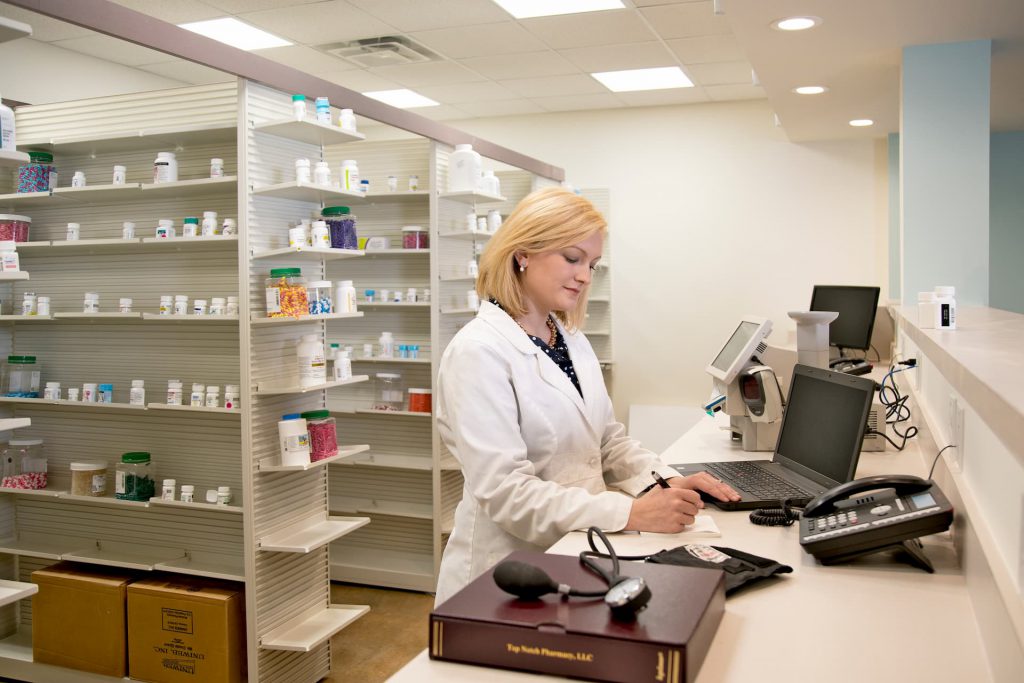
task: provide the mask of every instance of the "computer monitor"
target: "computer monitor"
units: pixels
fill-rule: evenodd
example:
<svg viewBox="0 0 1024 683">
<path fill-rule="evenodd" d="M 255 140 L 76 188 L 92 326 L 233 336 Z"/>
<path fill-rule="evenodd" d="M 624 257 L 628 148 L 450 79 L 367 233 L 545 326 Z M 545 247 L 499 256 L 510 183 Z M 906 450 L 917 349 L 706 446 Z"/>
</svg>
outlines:
<svg viewBox="0 0 1024 683">
<path fill-rule="evenodd" d="M 810 307 L 810 311 L 834 311 L 839 313 L 838 318 L 829 325 L 829 345 L 844 349 L 855 349 L 868 351 L 870 344 L 880 291 L 880 287 L 850 286 L 836 286 L 814 285 Z"/>
<path fill-rule="evenodd" d="M 763 341 L 771 333 L 772 325 L 770 320 L 754 316 L 744 316 L 735 330 L 706 369 L 709 374 L 727 384 L 733 380 L 751 357 L 758 353 L 763 353 L 767 346 Z"/>
</svg>

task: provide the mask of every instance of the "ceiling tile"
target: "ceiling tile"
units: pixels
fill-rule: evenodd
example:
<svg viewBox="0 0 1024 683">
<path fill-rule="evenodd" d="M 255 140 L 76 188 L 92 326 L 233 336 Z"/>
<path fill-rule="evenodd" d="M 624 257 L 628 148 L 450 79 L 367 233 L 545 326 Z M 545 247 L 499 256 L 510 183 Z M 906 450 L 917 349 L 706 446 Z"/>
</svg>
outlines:
<svg viewBox="0 0 1024 683">
<path fill-rule="evenodd" d="M 5 17 L 31 25 L 33 29 L 31 39 L 46 42 L 50 42 L 91 35 L 95 35 L 92 31 L 24 9 L 6 4 L 0 4 L 0 13 Z"/>
<path fill-rule="evenodd" d="M 580 75 L 570 75 L 535 78 L 503 80 L 498 83 L 521 96 L 533 99 L 543 97 L 553 97 L 567 95 L 573 95 L 607 93 L 607 89 L 597 81 L 588 75 L 578 74 Z"/>
<path fill-rule="evenodd" d="M 163 21 L 177 24 L 223 17 L 225 12 L 199 0 L 112 0 L 120 5 Z"/>
<path fill-rule="evenodd" d="M 629 106 L 653 106 L 700 103 L 710 101 L 702 88 L 693 88 L 681 88 L 658 90 L 616 93 L 617 97 Z"/>
<path fill-rule="evenodd" d="M 436 85 L 445 85 L 486 80 L 484 77 L 456 63 L 448 61 L 441 61 L 395 66 L 379 67 L 368 69 L 369 73 L 395 81 L 411 88 Z"/>
<path fill-rule="evenodd" d="M 411 34 L 412 38 L 451 59 L 463 59 L 473 57 L 542 51 L 547 47 L 515 22 L 506 22 L 474 26 L 472 29 L 460 28 L 452 28 L 415 32 Z"/>
<path fill-rule="evenodd" d="M 556 52 L 548 50 L 542 52 L 518 53 L 513 55 L 487 56 L 470 58 L 459 61 L 463 65 L 480 73 L 484 76 L 495 80 L 513 78 L 528 78 L 579 73 L 578 68 Z"/>
<path fill-rule="evenodd" d="M 623 103 L 610 93 L 601 94 L 560 96 L 531 98 L 533 102 L 539 105 L 548 111 L 568 111 L 594 109 L 607 109 L 624 107 Z"/>
<path fill-rule="evenodd" d="M 308 4 L 318 3 L 323 0 L 202 0 L 202 1 L 227 13 L 234 14 L 282 8 Z"/>
<path fill-rule="evenodd" d="M 433 120 L 449 120 L 470 118 L 465 112 L 458 108 L 448 105 L 418 108 L 407 110 Z"/>
<path fill-rule="evenodd" d="M 275 48 L 270 48 L 254 51 L 258 55 L 279 63 L 310 73 L 317 73 L 331 71 L 340 71 L 359 68 L 357 66 L 343 59 L 304 45 L 294 45 Z"/>
<path fill-rule="evenodd" d="M 623 9 L 587 13 L 525 19 L 519 22 L 531 33 L 545 42 L 548 46 L 557 49 L 651 41 L 657 39 L 634 9 Z"/>
<path fill-rule="evenodd" d="M 655 6 L 660 5 L 681 4 L 698 2 L 702 2 L 705 0 L 632 0 L 634 5 L 638 7 Z"/>
<path fill-rule="evenodd" d="M 365 92 L 396 89 L 401 88 L 400 84 L 360 70 L 348 70 L 348 71 L 315 73 L 315 75 L 331 82 L 361 93 Z"/>
<path fill-rule="evenodd" d="M 559 53 L 588 73 L 596 72 L 670 66 L 678 65 L 675 56 L 660 42 L 652 42 L 577 48 L 563 50 Z"/>
<path fill-rule="evenodd" d="M 726 34 L 731 32 L 726 18 L 713 13 L 713 3 L 709 1 L 647 7 L 639 10 L 648 21 L 659 36 L 665 39 L 691 37 L 718 34 Z"/>
<path fill-rule="evenodd" d="M 404 32 L 408 32 L 478 24 L 501 22 L 509 20 L 509 15 L 493 2 L 476 0 L 348 0 L 351 4 Z"/>
<path fill-rule="evenodd" d="M 733 35 L 723 34 L 690 38 L 673 39 L 666 41 L 667 45 L 684 64 L 699 64 L 713 62 L 720 62 L 745 60 L 746 56 Z"/>
<path fill-rule="evenodd" d="M 748 84 L 738 84 L 736 85 L 714 85 L 705 87 L 704 89 L 712 101 L 721 101 L 763 99 L 767 97 L 765 90 L 761 87 Z"/>
<path fill-rule="evenodd" d="M 137 68 L 148 72 L 196 85 L 234 81 L 235 77 L 229 74 L 204 66 L 183 60 L 148 65 Z"/>
<path fill-rule="evenodd" d="M 237 16 L 241 19 L 275 34 L 301 44 L 312 45 L 388 35 L 394 32 L 393 27 L 348 4 L 342 0 L 329 1 L 257 12 L 246 12 Z"/>
<path fill-rule="evenodd" d="M 703 86 L 733 84 L 752 84 L 752 67 L 747 61 L 738 61 L 736 62 L 722 62 L 688 65 L 686 70 L 691 76 L 695 83 Z"/>
<path fill-rule="evenodd" d="M 462 108 L 464 103 L 507 100 L 515 99 L 517 94 L 496 83 L 489 81 L 484 82 L 447 85 L 427 86 L 416 90 L 420 93 L 444 104 L 455 104 Z"/>
<path fill-rule="evenodd" d="M 123 65 L 134 66 L 168 61 L 169 57 L 164 53 L 104 35 L 94 34 L 86 37 L 57 41 L 51 44 L 65 49 L 93 56 Z"/>
<path fill-rule="evenodd" d="M 459 104 L 459 108 L 463 110 L 468 114 L 475 117 L 502 116 L 509 116 L 544 112 L 544 109 L 529 100 L 523 99 L 512 99 L 514 100 L 484 101 L 468 102 Z"/>
</svg>

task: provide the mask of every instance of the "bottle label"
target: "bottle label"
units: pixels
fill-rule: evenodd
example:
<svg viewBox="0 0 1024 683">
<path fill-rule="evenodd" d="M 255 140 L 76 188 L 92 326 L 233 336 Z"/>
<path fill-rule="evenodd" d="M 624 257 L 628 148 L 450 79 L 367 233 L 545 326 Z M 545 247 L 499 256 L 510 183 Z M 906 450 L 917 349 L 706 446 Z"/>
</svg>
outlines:
<svg viewBox="0 0 1024 683">
<path fill-rule="evenodd" d="M 93 475 L 91 481 L 91 490 L 92 494 L 102 494 L 106 492 L 106 477 L 105 473 L 100 475 Z"/>
<path fill-rule="evenodd" d="M 130 390 L 130 399 L 129 403 L 133 405 L 144 405 L 144 390 L 142 389 L 134 388 Z"/>
<path fill-rule="evenodd" d="M 266 302 L 267 314 L 269 315 L 281 312 L 281 302 L 280 289 L 276 288 L 266 288 Z"/>
<path fill-rule="evenodd" d="M 123 494 L 127 493 L 126 486 L 126 472 L 122 471 L 116 471 L 115 476 L 115 494 Z"/>
<path fill-rule="evenodd" d="M 298 454 L 309 450 L 308 433 L 302 433 L 302 434 L 284 437 L 283 442 L 283 448 L 286 454 Z"/>
</svg>

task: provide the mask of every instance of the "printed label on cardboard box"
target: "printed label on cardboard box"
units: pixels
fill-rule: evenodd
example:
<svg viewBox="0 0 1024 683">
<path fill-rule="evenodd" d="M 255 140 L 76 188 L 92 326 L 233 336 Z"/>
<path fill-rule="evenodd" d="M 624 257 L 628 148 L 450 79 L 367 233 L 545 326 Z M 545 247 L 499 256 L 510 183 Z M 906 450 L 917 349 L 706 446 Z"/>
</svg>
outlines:
<svg viewBox="0 0 1024 683">
<path fill-rule="evenodd" d="M 196 674 L 196 662 L 206 660 L 206 654 L 195 650 L 192 646 L 188 645 L 181 638 L 174 638 L 161 645 L 157 645 L 152 648 L 160 657 L 162 668 L 192 675 Z"/>
<path fill-rule="evenodd" d="M 162 630 L 179 633 L 193 634 L 193 615 L 191 611 L 182 610 L 167 608 L 162 608 Z"/>
</svg>

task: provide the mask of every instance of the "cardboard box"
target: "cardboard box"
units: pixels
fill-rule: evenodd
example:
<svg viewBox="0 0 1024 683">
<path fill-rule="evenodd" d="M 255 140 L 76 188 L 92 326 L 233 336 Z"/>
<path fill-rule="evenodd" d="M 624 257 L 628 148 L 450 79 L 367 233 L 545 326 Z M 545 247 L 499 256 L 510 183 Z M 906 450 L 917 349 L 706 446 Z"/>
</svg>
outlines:
<svg viewBox="0 0 1024 683">
<path fill-rule="evenodd" d="M 246 634 L 244 610 L 244 588 L 242 584 L 208 579 L 157 574 L 153 577 L 137 581 L 128 587 L 128 624 L 129 674 L 132 679 L 154 683 L 206 682 L 241 683 L 246 675 Z"/>
<path fill-rule="evenodd" d="M 32 599 L 33 661 L 119 677 L 126 676 L 126 619 L 125 602 L 127 586 L 139 574 L 128 570 L 63 562 L 32 572 L 32 581 L 40 587 Z"/>
</svg>

